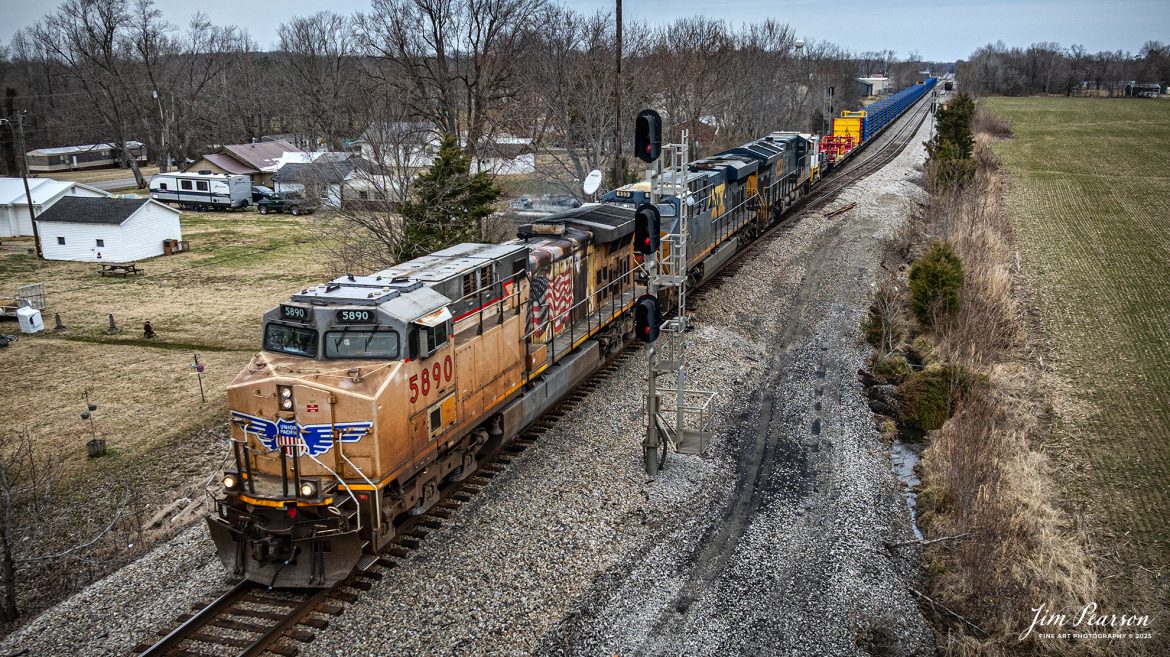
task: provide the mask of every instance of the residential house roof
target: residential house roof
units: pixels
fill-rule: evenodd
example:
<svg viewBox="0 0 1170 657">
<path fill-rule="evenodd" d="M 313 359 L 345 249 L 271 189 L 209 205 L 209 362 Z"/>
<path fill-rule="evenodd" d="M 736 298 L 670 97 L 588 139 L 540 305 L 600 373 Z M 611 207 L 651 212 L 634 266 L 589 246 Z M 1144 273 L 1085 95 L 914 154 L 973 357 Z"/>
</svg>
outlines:
<svg viewBox="0 0 1170 657">
<path fill-rule="evenodd" d="M 75 186 L 84 188 L 88 190 L 106 196 L 110 195 L 106 192 L 80 183 L 64 181 L 58 181 L 46 178 L 28 178 L 29 189 L 34 205 L 41 205 Z M 0 205 L 27 205 L 27 199 L 22 178 L 10 177 L 12 178 L 0 178 Z"/>
<path fill-rule="evenodd" d="M 284 140 L 277 140 L 268 142 L 228 145 L 223 146 L 218 153 L 204 154 L 203 159 L 231 174 L 253 175 L 262 172 L 273 172 L 280 168 L 282 157 L 289 153 L 302 153 L 301 149 Z M 184 169 L 189 170 L 195 167 L 197 162 Z"/>
<path fill-rule="evenodd" d="M 343 182 L 346 178 L 356 167 L 356 162 L 349 160 L 342 161 L 303 163 L 296 162 L 283 165 L 276 173 L 273 178 L 274 182 L 288 183 L 293 182 L 305 183 L 334 184 Z"/>
<path fill-rule="evenodd" d="M 248 175 L 259 173 L 258 169 L 242 163 L 228 154 L 205 154 L 203 159 L 218 167 L 228 173 Z"/>
<path fill-rule="evenodd" d="M 64 197 L 36 218 L 38 222 L 88 224 L 120 225 L 147 203 L 151 203 L 151 199 L 69 197 Z"/>
<path fill-rule="evenodd" d="M 438 130 L 436 124 L 425 122 L 374 122 L 367 127 L 355 143 L 394 143 L 404 141 L 423 143 L 438 140 Z"/>
<path fill-rule="evenodd" d="M 286 140 L 274 140 L 276 141 L 223 146 L 223 153 L 228 154 L 241 162 L 261 171 L 275 171 L 279 166 L 277 162 L 285 152 L 301 152 L 301 150 Z"/>
<path fill-rule="evenodd" d="M 26 154 L 34 156 L 56 155 L 71 154 L 95 151 L 100 150 L 111 150 L 115 149 L 115 145 L 111 143 L 93 144 L 34 149 Z M 137 141 L 129 140 L 125 143 L 128 149 L 135 149 L 143 147 L 144 143 Z"/>
</svg>

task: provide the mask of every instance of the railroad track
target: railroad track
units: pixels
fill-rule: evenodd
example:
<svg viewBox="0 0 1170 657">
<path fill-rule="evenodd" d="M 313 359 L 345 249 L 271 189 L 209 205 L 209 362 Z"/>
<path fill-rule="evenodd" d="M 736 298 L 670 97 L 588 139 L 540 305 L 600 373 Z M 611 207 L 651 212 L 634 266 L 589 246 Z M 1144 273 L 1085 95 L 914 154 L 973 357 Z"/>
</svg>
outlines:
<svg viewBox="0 0 1170 657">
<path fill-rule="evenodd" d="M 397 527 L 397 536 L 392 544 L 378 556 L 368 555 L 347 578 L 333 587 L 308 591 L 290 590 L 271 590 L 261 584 L 245 580 L 239 582 L 207 604 L 194 604 L 191 613 L 176 618 L 174 629 L 161 631 L 155 644 L 140 644 L 132 651 L 142 657 L 222 657 L 228 655 L 251 657 L 267 654 L 294 657 L 302 645 L 314 640 L 314 632 L 323 629 L 364 591 L 368 591 L 413 552 L 421 548 L 425 538 L 464 504 L 472 500 L 517 457 L 536 443 L 567 413 L 577 408 L 581 402 L 642 348 L 636 342 L 616 354 L 589 379 L 574 389 L 525 430 L 494 452 L 482 456 L 477 471 L 464 481 L 453 483 L 442 489 L 440 501 L 425 514 L 409 517 Z"/>
<path fill-rule="evenodd" d="M 697 291 L 700 300 L 727 280 L 734 278 L 750 259 L 743 257 L 775 239 L 789 226 L 808 212 L 821 206 L 830 201 L 843 189 L 880 169 L 894 160 L 910 143 L 927 117 L 931 96 L 925 96 L 911 112 L 900 118 L 893 127 L 897 130 L 880 135 L 885 140 L 878 144 L 872 144 L 858 155 L 861 159 L 852 160 L 837 173 L 826 179 L 825 184 L 814 189 L 791 206 L 788 212 L 737 253 Z"/>
<path fill-rule="evenodd" d="M 601 385 L 642 347 L 637 342 L 615 355 L 591 378 L 575 388 L 545 414 L 497 451 L 483 456 L 476 472 L 464 481 L 451 484 L 441 491 L 442 499 L 425 514 L 410 517 L 398 526 L 396 541 L 379 556 L 367 556 L 350 576 L 332 588 L 307 591 L 271 590 L 255 582 L 241 581 L 206 605 L 193 605 L 193 613 L 179 616 L 173 629 L 160 631 L 156 643 L 136 645 L 134 652 L 142 657 L 220 657 L 227 655 L 250 657 L 266 654 L 295 657 L 303 644 L 313 640 L 315 631 L 327 628 L 330 618 L 338 615 L 363 592 L 369 590 L 421 545 L 428 533 L 437 529 L 462 505 L 470 501 L 514 460 Z M 746 254 L 776 238 L 793 220 L 831 200 L 842 189 L 888 164 L 903 151 L 926 118 L 926 98 L 918 108 L 900 120 L 896 131 L 885 136 L 885 141 L 861 152 L 865 159 L 856 160 L 792 206 L 788 215 L 780 219 L 740 252 L 700 289 L 702 293 L 718 287 L 720 282 L 733 277 L 747 261 Z"/>
</svg>

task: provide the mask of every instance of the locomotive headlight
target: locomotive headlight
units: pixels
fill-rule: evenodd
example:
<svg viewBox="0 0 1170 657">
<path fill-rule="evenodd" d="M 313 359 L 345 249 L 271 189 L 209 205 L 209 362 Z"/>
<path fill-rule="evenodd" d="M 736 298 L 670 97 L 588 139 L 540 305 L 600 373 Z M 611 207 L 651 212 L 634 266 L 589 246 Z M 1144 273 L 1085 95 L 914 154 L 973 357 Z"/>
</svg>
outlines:
<svg viewBox="0 0 1170 657">
<path fill-rule="evenodd" d="M 290 387 L 284 386 L 279 386 L 278 391 L 280 402 L 280 406 L 282 410 L 289 411 L 293 410 L 294 403 L 292 397 L 292 391 Z"/>
<path fill-rule="evenodd" d="M 291 399 L 292 393 L 291 389 L 286 387 L 282 387 L 280 391 L 281 397 L 285 399 Z"/>
<path fill-rule="evenodd" d="M 235 489 L 238 483 L 238 480 L 234 474 L 226 474 L 223 479 L 223 484 L 224 488 L 230 490 Z"/>
<path fill-rule="evenodd" d="M 316 492 L 316 486 L 311 482 L 302 482 L 300 489 L 300 492 L 303 497 L 311 497 L 315 496 Z"/>
<path fill-rule="evenodd" d="M 281 402 L 281 408 L 284 410 L 292 410 L 293 406 L 293 401 L 290 399 L 283 399 Z"/>
</svg>

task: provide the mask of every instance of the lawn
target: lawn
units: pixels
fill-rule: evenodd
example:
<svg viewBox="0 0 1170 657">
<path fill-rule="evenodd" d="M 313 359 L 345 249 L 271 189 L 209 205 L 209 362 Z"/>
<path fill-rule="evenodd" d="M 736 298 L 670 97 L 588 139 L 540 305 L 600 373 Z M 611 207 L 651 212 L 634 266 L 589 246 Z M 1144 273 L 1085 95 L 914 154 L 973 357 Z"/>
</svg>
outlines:
<svg viewBox="0 0 1170 657">
<path fill-rule="evenodd" d="M 90 183 L 133 178 L 133 171 L 126 168 L 104 168 L 100 169 L 43 173 L 37 175 L 58 180 L 85 183 Z M 142 166 L 139 171 L 148 179 L 159 172 L 159 168 L 155 166 Z"/>
<path fill-rule="evenodd" d="M 183 213 L 182 226 L 191 251 L 140 262 L 144 275 L 123 279 L 100 278 L 95 264 L 39 261 L 21 251 L 0 253 L 0 296 L 10 295 L 19 283 L 45 282 L 47 296 L 46 333 L 22 338 L 0 353 L 0 407 L 6 408 L 6 429 L 29 429 L 41 445 L 66 452 L 71 472 L 82 480 L 97 464 L 84 458 L 83 439 L 90 429 L 79 417 L 86 390 L 99 406 L 94 425 L 128 464 L 185 438 L 204 426 L 226 417 L 226 386 L 258 348 L 261 315 L 293 291 L 329 276 L 307 228 L 313 218 L 241 213 Z M 207 366 L 204 381 L 208 402 L 200 402 L 198 383 L 189 366 L 195 352 Z M 157 336 L 150 341 L 143 338 L 143 322 L 150 321 Z M 112 314 L 120 332 L 108 333 L 108 315 Z M 54 315 L 59 314 L 66 330 L 53 331 Z M 17 333 L 15 322 L 5 322 L 0 332 Z"/>
<path fill-rule="evenodd" d="M 1055 434 L 1049 449 L 1060 471 L 1070 509 L 1083 525 L 1106 586 L 1117 601 L 1147 596 L 1165 606 L 1166 575 L 1170 573 L 1170 382 L 1170 182 L 1170 101 L 1129 99 L 997 98 L 987 104 L 1012 122 L 1015 137 L 996 143 L 995 150 L 1011 176 L 1009 204 L 1020 247 L 1022 269 L 1037 295 L 1048 345 L 1046 355 L 1066 389 L 1057 392 Z"/>
</svg>

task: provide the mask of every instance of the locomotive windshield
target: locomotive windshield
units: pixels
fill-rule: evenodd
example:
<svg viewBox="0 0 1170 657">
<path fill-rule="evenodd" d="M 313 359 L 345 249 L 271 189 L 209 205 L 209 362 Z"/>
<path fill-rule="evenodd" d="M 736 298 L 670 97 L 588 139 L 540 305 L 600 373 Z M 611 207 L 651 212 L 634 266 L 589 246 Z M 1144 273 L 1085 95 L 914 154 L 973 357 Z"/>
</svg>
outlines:
<svg viewBox="0 0 1170 657">
<path fill-rule="evenodd" d="M 325 344 L 324 353 L 326 358 L 342 359 L 351 358 L 362 358 L 391 360 L 399 358 L 399 336 L 397 332 L 385 330 L 352 330 L 348 331 L 330 331 L 325 334 Z"/>
<path fill-rule="evenodd" d="M 274 323 L 270 323 L 266 326 L 263 346 L 264 350 L 314 358 L 317 353 L 317 331 L 309 328 L 297 327 Z"/>
</svg>

